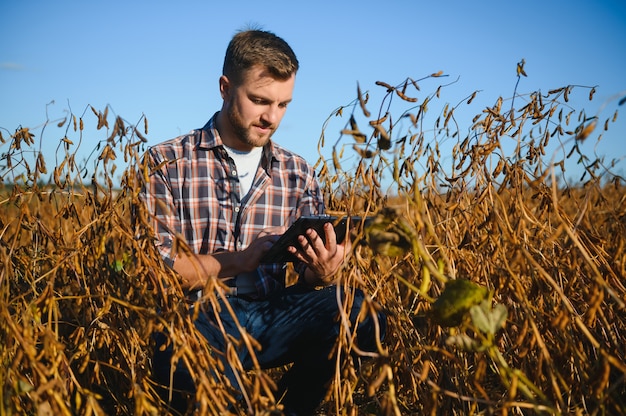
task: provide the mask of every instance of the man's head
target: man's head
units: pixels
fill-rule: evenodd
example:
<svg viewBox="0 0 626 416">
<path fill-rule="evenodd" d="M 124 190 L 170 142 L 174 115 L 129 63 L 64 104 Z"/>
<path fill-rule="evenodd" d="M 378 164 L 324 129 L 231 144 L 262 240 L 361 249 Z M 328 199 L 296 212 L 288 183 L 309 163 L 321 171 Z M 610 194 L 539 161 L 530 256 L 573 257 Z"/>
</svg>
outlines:
<svg viewBox="0 0 626 416">
<path fill-rule="evenodd" d="M 281 38 L 270 32 L 258 30 L 249 30 L 239 32 L 233 37 L 229 44 L 224 58 L 223 73 L 234 84 L 241 82 L 244 72 L 255 66 L 263 66 L 274 77 L 279 80 L 286 80 L 296 73 L 299 67 L 299 63 L 291 47 Z"/>
<path fill-rule="evenodd" d="M 293 51 L 284 40 L 269 32 L 252 30 L 237 33 L 231 41 L 226 52 L 223 74 L 220 78 L 220 92 L 224 101 L 217 122 L 217 128 L 225 145 L 239 150 L 246 151 L 265 145 L 277 129 L 289 103 L 292 99 L 295 77 L 299 64 Z"/>
</svg>

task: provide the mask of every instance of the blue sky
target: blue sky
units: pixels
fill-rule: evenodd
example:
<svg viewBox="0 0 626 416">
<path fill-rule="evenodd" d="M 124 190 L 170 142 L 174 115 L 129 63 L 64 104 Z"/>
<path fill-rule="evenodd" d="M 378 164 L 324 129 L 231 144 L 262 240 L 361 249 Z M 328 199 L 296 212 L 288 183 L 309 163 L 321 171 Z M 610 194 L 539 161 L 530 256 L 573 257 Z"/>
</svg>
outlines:
<svg viewBox="0 0 626 416">
<path fill-rule="evenodd" d="M 274 32 L 292 44 L 301 64 L 292 103 L 274 140 L 316 162 L 317 144 L 323 124 L 335 108 L 350 103 L 356 96 L 357 81 L 363 90 L 372 90 L 374 104 L 377 79 L 395 85 L 408 77 L 419 78 L 442 69 L 449 76 L 446 80 L 421 84 L 423 94 L 432 93 L 441 82 L 459 80 L 443 92 L 438 112 L 446 102 L 456 103 L 476 90 L 481 91 L 469 113 L 456 117 L 467 128 L 482 106 L 493 105 L 499 96 L 511 97 L 516 83 L 515 66 L 524 57 L 528 76 L 520 81 L 519 92 L 545 91 L 571 84 L 598 87 L 593 102 L 582 102 L 592 115 L 604 104 L 601 122 L 618 110 L 617 99 L 606 101 L 626 91 L 626 3 L 622 0 L 588 1 L 575 0 L 481 1 L 366 1 L 239 1 L 219 2 L 183 0 L 177 1 L 16 1 L 0 0 L 0 127 L 5 137 L 21 125 L 36 129 L 47 119 L 61 119 L 69 108 L 80 117 L 89 104 L 102 111 L 109 104 L 113 112 L 134 124 L 145 114 L 149 121 L 149 143 L 155 143 L 202 126 L 221 105 L 218 84 L 225 48 L 233 33 L 251 22 Z M 626 155 L 626 114 L 621 115 L 598 144 L 594 137 L 583 144 L 585 151 L 616 157 Z M 45 131 L 42 147 L 51 159 L 62 132 Z M 82 149 L 91 150 L 106 134 L 93 128 L 84 135 Z M 338 135 L 345 119 L 326 130 L 327 136 Z"/>
</svg>

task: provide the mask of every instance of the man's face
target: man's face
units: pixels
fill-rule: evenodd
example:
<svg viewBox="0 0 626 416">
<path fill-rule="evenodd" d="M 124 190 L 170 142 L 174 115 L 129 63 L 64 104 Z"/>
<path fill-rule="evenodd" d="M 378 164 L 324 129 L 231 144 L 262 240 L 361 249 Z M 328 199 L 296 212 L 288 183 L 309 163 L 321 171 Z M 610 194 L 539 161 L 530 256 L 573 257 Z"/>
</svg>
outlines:
<svg viewBox="0 0 626 416">
<path fill-rule="evenodd" d="M 286 80 L 278 80 L 271 76 L 263 67 L 255 66 L 245 73 L 241 84 L 235 85 L 223 75 L 220 79 L 220 89 L 224 102 L 222 110 L 225 114 L 220 129 L 220 134 L 225 145 L 240 150 L 246 151 L 256 147 L 264 146 L 269 140 L 278 127 L 292 98 L 295 81 L 295 74 Z"/>
</svg>

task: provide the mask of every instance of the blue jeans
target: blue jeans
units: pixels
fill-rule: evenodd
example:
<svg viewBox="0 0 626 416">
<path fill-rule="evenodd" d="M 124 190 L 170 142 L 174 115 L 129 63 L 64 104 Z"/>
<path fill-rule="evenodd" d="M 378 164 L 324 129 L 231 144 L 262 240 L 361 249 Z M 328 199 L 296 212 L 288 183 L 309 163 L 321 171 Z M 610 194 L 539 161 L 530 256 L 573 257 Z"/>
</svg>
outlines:
<svg viewBox="0 0 626 416">
<path fill-rule="evenodd" d="M 312 290 L 295 284 L 263 300 L 252 300 L 236 297 L 227 298 L 240 324 L 262 345 L 261 351 L 255 351 L 256 357 L 262 368 L 271 368 L 293 363 L 278 384 L 278 398 L 284 393 L 283 403 L 288 414 L 312 414 L 324 398 L 335 368 L 334 361 L 328 359 L 339 333 L 337 287 L 330 286 L 320 290 Z M 211 308 L 205 308 L 194 323 L 213 348 L 222 352 L 225 348 L 222 331 L 215 325 L 216 320 Z M 358 324 L 357 339 L 359 348 L 366 351 L 376 351 L 375 328 L 372 317 L 368 317 Z M 179 365 L 174 376 L 176 387 L 193 392 L 193 384 L 183 364 Z M 168 377 L 169 354 L 157 352 L 155 356 L 155 374 Z M 238 339 L 240 335 L 229 312 L 222 308 L 220 319 L 227 333 Z M 363 299 L 363 293 L 356 289 L 350 316 L 351 323 L 355 324 Z M 239 352 L 239 358 L 245 369 L 252 369 L 252 361 L 248 349 L 242 348 Z M 380 336 L 384 337 L 386 326 L 385 316 L 379 313 Z M 229 365 L 224 362 L 231 383 L 236 386 Z"/>
</svg>

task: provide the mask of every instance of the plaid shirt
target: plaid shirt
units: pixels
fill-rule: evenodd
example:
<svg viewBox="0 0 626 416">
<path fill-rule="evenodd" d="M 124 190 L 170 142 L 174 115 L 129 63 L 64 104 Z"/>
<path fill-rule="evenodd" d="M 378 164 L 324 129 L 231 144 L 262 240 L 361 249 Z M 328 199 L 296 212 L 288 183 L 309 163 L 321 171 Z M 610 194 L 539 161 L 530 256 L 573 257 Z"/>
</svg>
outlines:
<svg viewBox="0 0 626 416">
<path fill-rule="evenodd" d="M 271 142 L 265 146 L 253 184 L 247 195 L 241 196 L 235 164 L 227 154 L 215 125 L 215 114 L 203 128 L 151 147 L 148 151 L 151 172 L 142 195 L 158 237 L 157 246 L 165 261 L 172 267 L 177 255 L 172 249 L 176 236 L 182 237 L 194 253 L 207 254 L 223 251 L 239 251 L 245 249 L 264 228 L 292 224 L 299 216 L 323 213 L 323 200 L 313 168 L 301 157 Z M 285 264 L 259 265 L 256 285 L 259 297 L 263 297 L 284 285 Z M 297 270 L 302 271 L 303 267 L 296 266 Z"/>
</svg>

